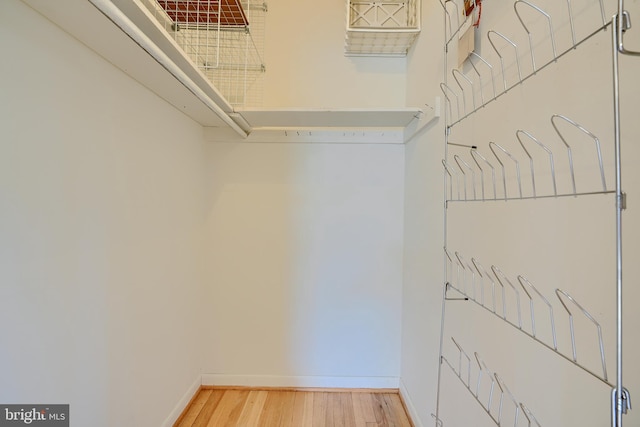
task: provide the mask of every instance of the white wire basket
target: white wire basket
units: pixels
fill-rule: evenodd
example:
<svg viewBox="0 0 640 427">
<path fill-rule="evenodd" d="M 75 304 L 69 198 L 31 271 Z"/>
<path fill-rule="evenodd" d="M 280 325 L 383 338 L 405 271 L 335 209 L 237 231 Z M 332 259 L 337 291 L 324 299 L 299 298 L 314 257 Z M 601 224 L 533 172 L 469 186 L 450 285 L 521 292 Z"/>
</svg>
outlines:
<svg viewBox="0 0 640 427">
<path fill-rule="evenodd" d="M 349 24 L 351 28 L 397 28 L 402 29 L 413 28 L 417 28 L 417 0 L 406 0 L 386 1 L 382 2 L 376 1 L 349 0 Z"/>
<path fill-rule="evenodd" d="M 349 56 L 405 56 L 407 52 L 415 40 L 420 31 L 420 0 L 395 0 L 383 1 L 347 0 L 347 28 L 345 40 L 345 54 Z"/>
</svg>

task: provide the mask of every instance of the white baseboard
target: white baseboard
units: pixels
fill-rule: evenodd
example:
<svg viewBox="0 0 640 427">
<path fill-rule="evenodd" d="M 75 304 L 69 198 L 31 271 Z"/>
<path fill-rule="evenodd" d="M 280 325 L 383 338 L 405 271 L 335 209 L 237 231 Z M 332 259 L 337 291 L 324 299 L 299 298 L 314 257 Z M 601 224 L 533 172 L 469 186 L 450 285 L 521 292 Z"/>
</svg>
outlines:
<svg viewBox="0 0 640 427">
<path fill-rule="evenodd" d="M 202 378 L 198 377 L 196 380 L 189 388 L 171 412 L 167 419 L 163 422 L 162 427 L 172 427 L 183 411 L 187 406 L 202 384 Z"/>
<path fill-rule="evenodd" d="M 236 386 L 259 387 L 290 387 L 313 388 L 390 388 L 397 389 L 399 386 L 399 377 L 336 377 L 314 376 L 277 376 L 243 375 L 209 374 L 202 374 L 202 385 L 217 386 Z"/>
<path fill-rule="evenodd" d="M 413 423 L 414 427 L 423 427 L 424 425 L 421 420 L 419 416 L 403 381 L 400 378 L 399 383 L 399 391 L 402 398 L 406 407 L 406 409 Z"/>
</svg>

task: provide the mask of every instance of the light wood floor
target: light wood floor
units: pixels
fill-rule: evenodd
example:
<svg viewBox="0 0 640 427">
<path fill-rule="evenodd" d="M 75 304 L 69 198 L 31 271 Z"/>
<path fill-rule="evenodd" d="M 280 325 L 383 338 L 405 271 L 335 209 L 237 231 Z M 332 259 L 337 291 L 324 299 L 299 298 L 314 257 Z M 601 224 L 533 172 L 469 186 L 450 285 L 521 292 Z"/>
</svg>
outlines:
<svg viewBox="0 0 640 427">
<path fill-rule="evenodd" d="M 397 392 L 337 391 L 271 390 L 203 388 L 196 395 L 174 427 L 334 427 L 413 427 Z"/>
</svg>

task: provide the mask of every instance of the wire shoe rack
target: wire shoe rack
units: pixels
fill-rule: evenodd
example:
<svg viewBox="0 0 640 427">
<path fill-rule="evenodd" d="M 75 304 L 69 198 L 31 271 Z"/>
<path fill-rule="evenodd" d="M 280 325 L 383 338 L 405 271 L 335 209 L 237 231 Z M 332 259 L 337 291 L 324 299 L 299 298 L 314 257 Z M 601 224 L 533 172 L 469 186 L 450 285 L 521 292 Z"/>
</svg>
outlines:
<svg viewBox="0 0 640 427">
<path fill-rule="evenodd" d="M 439 86 L 445 101 L 445 156 L 443 160 L 445 213 L 444 276 L 437 402 L 433 417 L 436 427 L 447 425 L 441 412 L 443 367 L 447 366 L 486 413 L 488 420 L 499 426 L 530 426 L 557 425 L 556 421 L 534 416 L 529 406 L 516 399 L 501 375 L 490 370 L 477 352 L 468 353 L 453 336 L 454 356 L 446 356 L 445 334 L 448 305 L 467 302 L 558 357 L 610 389 L 611 427 L 623 427 L 625 415 L 631 408 L 631 395 L 624 385 L 622 351 L 623 307 L 622 256 L 622 214 L 626 207 L 626 196 L 622 189 L 622 166 L 620 148 L 622 140 L 620 57 L 640 57 L 640 52 L 630 49 L 625 41 L 631 32 L 630 14 L 625 8 L 624 0 L 563 1 L 550 3 L 546 0 L 515 0 L 506 5 L 496 5 L 519 34 L 496 28 L 474 31 L 483 33 L 461 67 L 450 67 L 447 57 L 470 22 L 463 12 L 468 5 L 461 0 L 440 0 L 444 22 L 444 78 Z M 590 310 L 575 291 L 545 283 L 541 288 L 523 274 L 508 275 L 495 263 L 484 266 L 479 260 L 487 254 L 475 253 L 471 256 L 450 249 L 450 234 L 456 227 L 456 218 L 449 218 L 448 210 L 452 204 L 507 202 L 517 200 L 580 198 L 597 195 L 613 195 L 615 199 L 615 282 L 609 286 L 615 303 L 615 327 L 605 330 L 596 310 Z M 513 92 L 530 83 L 538 75 L 558 72 L 558 64 L 571 61 L 575 54 L 605 32 L 610 32 L 613 75 L 613 138 L 600 134 L 570 112 L 554 111 L 535 127 L 521 126 L 503 118 L 496 119 L 496 138 L 474 137 L 464 141 L 453 130 L 474 128 L 468 121 L 478 114 L 488 115 L 486 107 L 499 103 Z M 588 7 L 596 17 L 586 26 L 583 17 Z M 614 341 L 615 345 L 614 361 L 605 357 L 613 357 L 606 343 Z M 607 19 L 607 8 L 616 9 L 612 19 Z M 504 405 L 510 406 L 509 417 L 504 416 Z M 615 374 L 608 370 L 609 364 L 615 364 Z M 605 147 L 613 162 L 605 159 Z M 471 0 L 474 8 L 480 0 Z M 615 337 L 606 337 L 615 329 Z"/>
<path fill-rule="evenodd" d="M 449 275 L 453 280 L 446 282 L 447 291 L 452 290 L 463 296 L 465 300 L 471 301 L 524 334 L 606 384 L 612 386 L 607 371 L 602 327 L 592 314 L 588 311 L 568 292 L 558 288 L 555 289 L 555 307 L 528 279 L 521 275 L 517 275 L 517 281 L 510 280 L 497 266 L 492 265 L 489 273 L 475 257 L 469 263 L 458 251 L 452 255 L 445 247 L 445 253 Z M 601 365 L 597 368 L 585 366 L 578 359 L 574 314 L 581 315 L 591 323 L 597 334 L 597 341 L 588 346 L 599 352 Z M 569 332 L 571 354 L 564 354 L 559 348 L 556 327 L 558 323 L 557 318 L 558 306 L 562 307 L 567 319 L 564 323 Z M 543 315 L 547 317 L 549 322 L 544 324 L 549 328 L 545 336 L 549 337 L 548 341 L 541 337 L 541 329 L 536 327 L 541 317 L 536 317 L 536 302 L 545 306 L 546 311 Z M 524 318 L 529 318 L 526 326 Z"/>
</svg>

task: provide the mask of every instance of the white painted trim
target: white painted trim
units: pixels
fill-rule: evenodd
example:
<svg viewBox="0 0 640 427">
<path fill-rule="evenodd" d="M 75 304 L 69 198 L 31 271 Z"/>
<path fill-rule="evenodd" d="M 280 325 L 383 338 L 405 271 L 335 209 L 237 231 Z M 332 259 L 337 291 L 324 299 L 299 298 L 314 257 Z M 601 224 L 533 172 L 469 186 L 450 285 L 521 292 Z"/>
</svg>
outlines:
<svg viewBox="0 0 640 427">
<path fill-rule="evenodd" d="M 399 392 L 405 404 L 408 414 L 411 419 L 413 423 L 414 427 L 425 427 L 421 420 L 411 399 L 408 390 L 401 378 L 399 381 Z"/>
<path fill-rule="evenodd" d="M 278 376 L 256 375 L 236 375 L 214 374 L 202 374 L 202 385 L 207 386 L 236 386 L 259 387 L 294 387 L 319 388 L 399 388 L 399 377 L 337 377 L 315 376 Z"/>
<path fill-rule="evenodd" d="M 180 400 L 176 405 L 162 425 L 162 427 L 172 427 L 198 390 L 202 384 L 202 377 L 198 377 L 196 380 L 189 388 Z"/>
<path fill-rule="evenodd" d="M 375 129 L 369 128 L 346 128 L 342 129 L 325 127 L 321 128 L 263 128 L 253 129 L 247 138 L 240 138 L 229 130 L 217 127 L 204 127 L 204 135 L 206 140 L 212 142 L 280 143 L 315 143 L 328 144 L 332 143 L 349 144 L 405 144 L 404 138 L 405 130 L 401 128 Z"/>
</svg>

